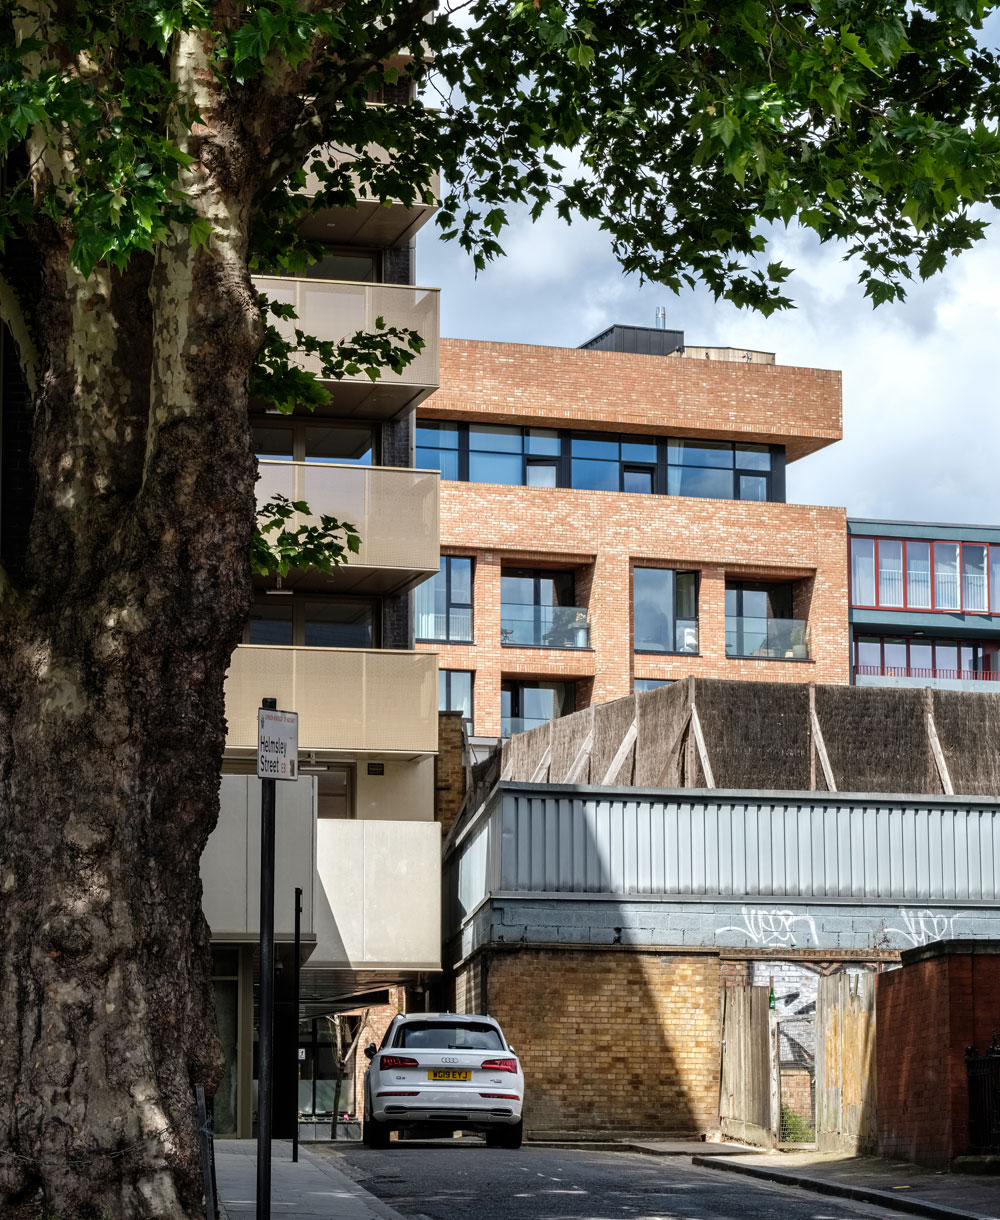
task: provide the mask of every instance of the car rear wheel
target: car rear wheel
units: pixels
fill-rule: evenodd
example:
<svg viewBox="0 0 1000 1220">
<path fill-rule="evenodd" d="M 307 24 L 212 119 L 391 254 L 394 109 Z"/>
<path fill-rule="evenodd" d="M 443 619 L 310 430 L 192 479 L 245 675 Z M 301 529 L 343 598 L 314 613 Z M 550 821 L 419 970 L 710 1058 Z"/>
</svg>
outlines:
<svg viewBox="0 0 1000 1220">
<path fill-rule="evenodd" d="M 363 1130 L 363 1142 L 369 1147 L 375 1149 L 385 1149 L 389 1147 L 390 1141 L 390 1129 L 388 1125 L 372 1117 L 365 1119 Z"/>
<path fill-rule="evenodd" d="M 520 1120 L 516 1125 L 502 1127 L 486 1133 L 486 1142 L 488 1147 L 497 1147 L 515 1151 L 521 1147 L 523 1135 L 523 1124 Z"/>
</svg>

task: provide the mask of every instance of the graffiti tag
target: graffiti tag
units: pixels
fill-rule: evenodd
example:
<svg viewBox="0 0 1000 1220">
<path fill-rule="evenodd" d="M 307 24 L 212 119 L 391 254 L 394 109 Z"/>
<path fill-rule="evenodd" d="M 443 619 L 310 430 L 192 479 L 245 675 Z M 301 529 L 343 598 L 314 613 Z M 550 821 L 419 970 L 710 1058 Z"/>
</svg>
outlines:
<svg viewBox="0 0 1000 1220">
<path fill-rule="evenodd" d="M 910 942 L 913 947 L 919 947 L 955 936 L 954 926 L 955 920 L 963 917 L 935 912 L 930 909 L 912 909 L 900 908 L 899 915 L 904 927 L 885 927 L 886 934 L 897 936 Z"/>
<path fill-rule="evenodd" d="M 798 914 L 791 910 L 782 909 L 755 908 L 744 906 L 740 908 L 744 925 L 732 925 L 716 929 L 716 937 L 727 932 L 736 932 L 745 936 L 754 943 L 763 946 L 796 947 L 800 938 L 816 942 L 818 938 L 813 917 L 807 914 Z"/>
</svg>

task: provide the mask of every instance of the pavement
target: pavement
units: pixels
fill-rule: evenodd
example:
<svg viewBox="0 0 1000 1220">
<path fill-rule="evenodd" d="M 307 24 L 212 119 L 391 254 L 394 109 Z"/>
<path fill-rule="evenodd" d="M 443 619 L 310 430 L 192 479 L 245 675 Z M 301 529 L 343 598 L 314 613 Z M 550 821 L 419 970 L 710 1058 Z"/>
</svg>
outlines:
<svg viewBox="0 0 1000 1220">
<path fill-rule="evenodd" d="M 603 1141 L 543 1141 L 527 1143 L 525 1148 L 570 1148 L 595 1152 L 636 1152 L 651 1156 L 688 1157 L 693 1165 L 718 1171 L 739 1173 L 785 1185 L 940 1220 L 1000 1220 L 1000 1176 L 940 1173 L 903 1162 L 809 1151 L 766 1153 L 743 1145 L 680 1140 L 611 1140 Z M 336 1165 L 333 1157 L 299 1146 L 299 1164 L 291 1163 L 291 1142 L 277 1141 L 273 1144 L 271 1216 L 276 1220 L 403 1220 L 401 1214 L 358 1185 Z M 218 1140 L 215 1145 L 217 1182 L 222 1214 L 228 1220 L 253 1220 L 256 1214 L 256 1141 Z"/>
<path fill-rule="evenodd" d="M 734 1172 L 843 1198 L 847 1198 L 913 1214 L 945 1220 L 1000 1220 L 1000 1176 L 944 1173 L 899 1161 L 805 1151 L 709 1157 L 703 1153 L 692 1156 L 693 1164 L 727 1172 Z"/>
<path fill-rule="evenodd" d="M 274 1220 L 404 1220 L 399 1213 L 357 1185 L 327 1158 L 309 1151 L 300 1144 L 298 1164 L 291 1161 L 291 1141 L 275 1141 L 272 1146 L 272 1188 L 271 1215 Z M 221 1215 L 229 1220 L 252 1220 L 256 1215 L 256 1140 L 225 1140 L 215 1141 L 216 1177 Z"/>
</svg>

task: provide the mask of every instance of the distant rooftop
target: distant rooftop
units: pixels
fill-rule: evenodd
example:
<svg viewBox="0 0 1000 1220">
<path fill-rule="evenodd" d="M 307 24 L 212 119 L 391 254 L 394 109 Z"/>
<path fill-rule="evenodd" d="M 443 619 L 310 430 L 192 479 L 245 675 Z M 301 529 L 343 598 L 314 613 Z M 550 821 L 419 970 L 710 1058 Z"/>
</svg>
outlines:
<svg viewBox="0 0 1000 1220">
<path fill-rule="evenodd" d="M 662 328 L 615 324 L 580 345 L 580 349 L 621 353 L 661 356 L 677 356 L 695 359 L 705 359 L 735 363 L 775 364 L 774 353 L 731 347 L 685 346 L 683 331 Z"/>
</svg>

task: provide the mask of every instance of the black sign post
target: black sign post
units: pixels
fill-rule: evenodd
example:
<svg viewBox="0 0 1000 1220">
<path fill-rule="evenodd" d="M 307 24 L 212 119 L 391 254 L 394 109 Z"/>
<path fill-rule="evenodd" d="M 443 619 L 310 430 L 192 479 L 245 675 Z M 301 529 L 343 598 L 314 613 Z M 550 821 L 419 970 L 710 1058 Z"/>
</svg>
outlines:
<svg viewBox="0 0 1000 1220">
<path fill-rule="evenodd" d="M 298 1024 L 300 997 L 300 971 L 302 892 L 301 887 L 295 887 L 294 893 L 295 899 L 294 928 L 293 986 L 294 994 L 296 1031 Z M 296 1101 L 295 1124 L 293 1129 L 292 1158 L 293 1163 L 298 1163 L 299 1122 L 297 1101 Z"/>
<path fill-rule="evenodd" d="M 273 1070 L 274 956 L 274 892 L 276 779 L 262 777 L 261 783 L 260 944 L 259 1035 L 257 1168 L 256 1220 L 271 1220 L 271 1149 Z M 262 709 L 274 710 L 278 706 L 275 698 L 262 698 Z"/>
</svg>

